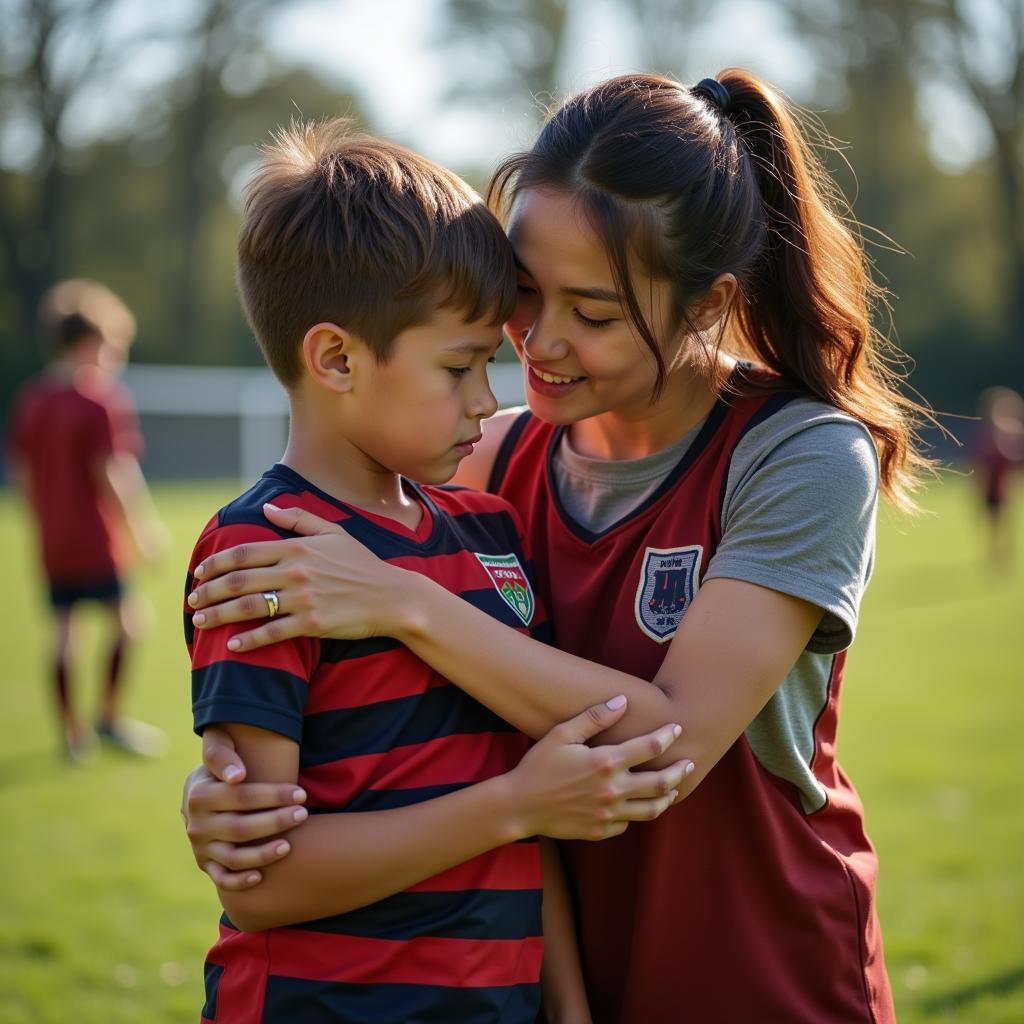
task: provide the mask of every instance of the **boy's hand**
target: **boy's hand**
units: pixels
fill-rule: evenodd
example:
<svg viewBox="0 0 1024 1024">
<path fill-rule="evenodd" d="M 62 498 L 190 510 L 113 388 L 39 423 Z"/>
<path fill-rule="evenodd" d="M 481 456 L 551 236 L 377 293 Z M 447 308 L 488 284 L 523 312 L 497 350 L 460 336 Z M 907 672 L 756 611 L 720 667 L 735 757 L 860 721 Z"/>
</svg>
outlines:
<svg viewBox="0 0 1024 1024">
<path fill-rule="evenodd" d="M 557 726 L 533 746 L 517 767 L 505 777 L 513 786 L 512 798 L 519 808 L 515 830 L 519 836 L 540 835 L 562 839 L 600 840 L 624 833 L 630 821 L 650 821 L 661 815 L 675 800 L 679 784 L 695 767 L 687 758 L 659 771 L 634 772 L 629 770 L 664 752 L 681 733 L 681 726 L 671 724 L 617 745 L 590 747 L 585 742 L 608 728 L 624 714 L 627 700 L 622 696 L 592 707 L 572 719 Z"/>
<path fill-rule="evenodd" d="M 203 733 L 203 764 L 189 772 L 183 788 L 181 811 L 197 865 L 208 874 L 220 889 L 235 890 L 251 888 L 263 879 L 259 868 L 284 858 L 291 848 L 281 835 L 305 819 L 309 814 L 301 804 L 307 795 L 299 788 L 291 784 L 244 783 L 245 771 L 228 734 L 212 726 Z"/>
</svg>

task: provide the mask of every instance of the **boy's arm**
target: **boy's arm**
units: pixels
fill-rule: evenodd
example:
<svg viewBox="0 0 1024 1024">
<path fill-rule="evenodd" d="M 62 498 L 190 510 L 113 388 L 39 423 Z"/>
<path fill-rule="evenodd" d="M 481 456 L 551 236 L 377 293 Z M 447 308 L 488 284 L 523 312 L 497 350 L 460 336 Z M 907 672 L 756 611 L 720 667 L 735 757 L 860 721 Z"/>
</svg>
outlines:
<svg viewBox="0 0 1024 1024">
<path fill-rule="evenodd" d="M 219 899 L 232 922 L 244 931 L 254 931 L 339 914 L 378 901 L 490 849 L 521 838 L 512 821 L 510 801 L 503 799 L 501 782 L 497 778 L 436 800 L 390 811 L 315 815 L 290 832 L 291 856 L 265 870 L 265 882 L 254 890 L 235 892 L 218 888 Z M 251 781 L 295 783 L 298 777 L 299 745 L 289 738 L 251 725 L 223 724 L 245 760 Z"/>
<path fill-rule="evenodd" d="M 542 973 L 543 1011 L 547 1024 L 591 1024 L 591 1016 L 585 992 L 580 963 L 575 926 L 560 855 L 553 840 L 541 839 L 544 870 L 544 891 L 543 914 L 544 950 Z"/>
<path fill-rule="evenodd" d="M 599 839 L 623 832 L 629 820 L 650 820 L 667 809 L 675 793 L 657 796 L 683 777 L 683 767 L 648 777 L 649 798 L 627 802 L 620 799 L 629 768 L 670 745 L 676 735 L 672 727 L 615 748 L 589 748 L 585 742 L 621 716 L 624 704 L 615 709 L 600 704 L 562 724 L 533 746 L 512 771 L 428 801 L 387 811 L 314 814 L 289 832 L 290 856 L 263 869 L 263 884 L 240 891 L 217 886 L 222 904 L 234 924 L 247 932 L 335 915 L 379 901 L 487 851 L 535 835 Z M 298 776 L 298 744 L 292 739 L 253 726 L 227 725 L 253 782 L 294 783 Z"/>
</svg>

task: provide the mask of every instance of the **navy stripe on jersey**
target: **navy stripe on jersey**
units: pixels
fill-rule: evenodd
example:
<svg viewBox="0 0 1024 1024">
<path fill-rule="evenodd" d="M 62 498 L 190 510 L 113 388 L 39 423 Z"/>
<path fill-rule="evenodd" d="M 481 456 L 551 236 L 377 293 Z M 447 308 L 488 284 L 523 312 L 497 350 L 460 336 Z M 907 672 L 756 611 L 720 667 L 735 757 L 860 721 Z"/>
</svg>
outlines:
<svg viewBox="0 0 1024 1024">
<path fill-rule="evenodd" d="M 519 438 L 532 415 L 527 408 L 515 419 L 503 438 L 491 470 L 487 486 L 487 492 L 497 493 L 504 478 L 510 460 Z"/>
<path fill-rule="evenodd" d="M 195 731 L 200 731 L 207 726 L 221 722 L 233 722 L 257 727 L 280 733 L 299 742 L 303 732 L 303 711 L 307 699 L 308 681 L 294 674 L 278 669 L 261 666 L 257 673 L 250 666 L 237 661 L 223 660 L 194 669 L 192 675 L 192 701 Z"/>
<path fill-rule="evenodd" d="M 330 1020 L 464 1020 L 469 1024 L 497 1020 L 533 1024 L 538 1008 L 541 943 L 541 872 L 539 843 L 531 838 L 478 856 L 394 896 L 345 914 L 256 935 L 241 933 L 226 921 L 209 958 L 208 1013 L 246 1024 Z M 299 784 L 306 787 L 310 812 L 386 810 L 434 798 L 511 769 L 528 747 L 528 740 L 392 639 L 287 641 L 253 652 L 229 653 L 225 641 L 237 627 L 192 631 L 186 603 L 186 633 L 193 664 L 193 701 L 196 729 L 217 721 L 249 724 L 288 736 L 299 743 Z M 516 557 L 529 580 L 531 568 L 514 511 L 494 496 L 409 487 L 426 508 L 421 530 L 412 531 L 332 499 L 285 467 L 274 467 L 260 482 L 215 516 L 199 540 L 189 570 L 215 550 L 281 535 L 262 518 L 264 502 L 305 509 L 339 524 L 378 556 L 429 577 L 489 615 L 523 632 L 526 628 L 474 553 Z M 537 605 L 532 623 L 540 633 L 546 629 L 545 611 Z"/>
<path fill-rule="evenodd" d="M 292 1020 L 307 1024 L 339 1024 L 345 1022 L 364 1024 L 408 1024 L 412 1022 L 453 1022 L 484 1021 L 501 1024 L 535 1019 L 540 1000 L 539 985 L 527 985 L 450 990 L 428 985 L 351 985 L 310 981 L 272 976 L 267 983 L 265 1008 L 266 1020 Z"/>
<path fill-rule="evenodd" d="M 456 687 L 449 684 L 432 688 L 418 695 L 352 708 L 345 708 L 306 716 L 302 739 L 301 757 L 303 766 L 316 765 L 362 755 L 387 752 L 399 746 L 424 743 L 441 736 L 465 734 L 510 732 L 515 731 L 504 720 Z"/>
<path fill-rule="evenodd" d="M 217 1011 L 217 997 L 219 984 L 223 969 L 221 965 L 206 963 L 204 967 L 204 983 L 206 1000 L 201 1011 L 201 1017 L 206 1020 L 215 1020 Z"/>
<path fill-rule="evenodd" d="M 343 914 L 291 926 L 295 929 L 336 934 L 405 940 L 421 936 L 468 939 L 518 939 L 540 936 L 540 891 L 527 898 L 520 890 L 476 890 L 457 893 L 443 892 L 401 892 L 371 905 Z"/>
<path fill-rule="evenodd" d="M 388 810 L 408 806 L 457 791 L 473 783 L 460 782 L 441 785 L 379 790 L 368 789 L 361 792 L 343 807 L 310 807 L 310 814 L 327 813 L 341 810 L 353 812 Z"/>
</svg>

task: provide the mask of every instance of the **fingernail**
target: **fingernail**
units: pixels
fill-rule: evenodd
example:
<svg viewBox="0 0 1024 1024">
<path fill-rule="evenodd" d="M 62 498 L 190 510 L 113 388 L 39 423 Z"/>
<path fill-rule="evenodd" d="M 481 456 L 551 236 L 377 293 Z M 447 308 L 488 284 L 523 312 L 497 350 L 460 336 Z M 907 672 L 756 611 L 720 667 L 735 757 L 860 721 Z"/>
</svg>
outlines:
<svg viewBox="0 0 1024 1024">
<path fill-rule="evenodd" d="M 190 606 L 194 607 L 198 602 L 198 598 L 197 593 L 193 592 L 188 595 L 187 601 Z"/>
<path fill-rule="evenodd" d="M 247 884 L 252 885 L 256 884 L 260 879 L 259 873 L 252 873 L 247 876 L 245 880 Z"/>
<path fill-rule="evenodd" d="M 206 620 L 206 614 L 203 612 L 196 612 L 193 616 L 193 624 L 198 625 L 202 625 Z"/>
<path fill-rule="evenodd" d="M 292 794 L 294 802 L 301 803 L 305 801 L 307 796 L 305 791 L 301 789 L 295 789 Z"/>
<path fill-rule="evenodd" d="M 293 820 L 300 823 L 308 817 L 308 811 L 302 807 L 298 807 L 293 813 Z"/>
<path fill-rule="evenodd" d="M 232 764 L 227 766 L 224 770 L 224 777 L 226 781 L 231 781 L 239 777 L 242 773 L 240 767 Z"/>
<path fill-rule="evenodd" d="M 672 730 L 674 738 L 678 738 L 681 735 L 682 729 L 681 725 L 675 724 Z"/>
<path fill-rule="evenodd" d="M 678 790 L 672 790 L 668 795 L 669 799 L 669 803 L 673 802 L 677 799 L 678 795 Z"/>
<path fill-rule="evenodd" d="M 686 765 L 684 769 L 684 775 L 686 776 L 691 775 L 695 768 L 695 764 L 691 762 Z"/>
<path fill-rule="evenodd" d="M 288 853 L 290 848 L 287 843 L 281 842 L 275 849 L 275 853 L 279 856 L 283 856 Z"/>
<path fill-rule="evenodd" d="M 237 638 L 233 637 L 227 641 L 227 646 L 229 650 L 236 651 L 241 647 L 241 641 Z"/>
<path fill-rule="evenodd" d="M 193 571 L 193 577 L 200 579 L 204 576 L 204 567 L 201 563 L 195 567 Z"/>
<path fill-rule="evenodd" d="M 623 695 L 617 695 L 606 702 L 606 706 L 611 710 L 618 710 L 626 704 L 627 698 Z"/>
<path fill-rule="evenodd" d="M 266 502 L 263 507 L 272 511 L 278 512 L 283 510 L 279 508 L 279 507 L 270 502 Z"/>
</svg>

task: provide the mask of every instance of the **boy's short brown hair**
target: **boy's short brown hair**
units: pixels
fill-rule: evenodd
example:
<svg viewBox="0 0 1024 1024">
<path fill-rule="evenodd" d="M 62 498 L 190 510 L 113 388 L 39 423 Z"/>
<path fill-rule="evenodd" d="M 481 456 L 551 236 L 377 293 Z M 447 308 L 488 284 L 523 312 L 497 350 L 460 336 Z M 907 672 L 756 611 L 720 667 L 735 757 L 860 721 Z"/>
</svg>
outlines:
<svg viewBox="0 0 1024 1024">
<path fill-rule="evenodd" d="M 93 336 L 127 347 L 134 339 L 136 328 L 135 318 L 123 301 L 105 285 L 88 279 L 67 279 L 51 287 L 40 300 L 38 315 L 41 340 L 44 350 L 51 354 L 57 354 L 69 348 L 84 337 Z"/>
<path fill-rule="evenodd" d="M 339 119 L 320 123 L 297 123 L 277 132 L 246 192 L 244 218 L 238 245 L 238 283 L 245 312 L 270 368 L 286 387 L 295 384 L 300 374 L 299 344 L 306 331 L 317 322 L 334 322 L 369 343 L 383 362 L 397 333 L 428 321 L 439 306 L 455 310 L 469 322 L 483 320 L 499 325 L 511 315 L 516 289 L 513 253 L 498 221 L 475 192 L 453 173 L 394 143 L 349 132 L 348 122 Z"/>
</svg>

